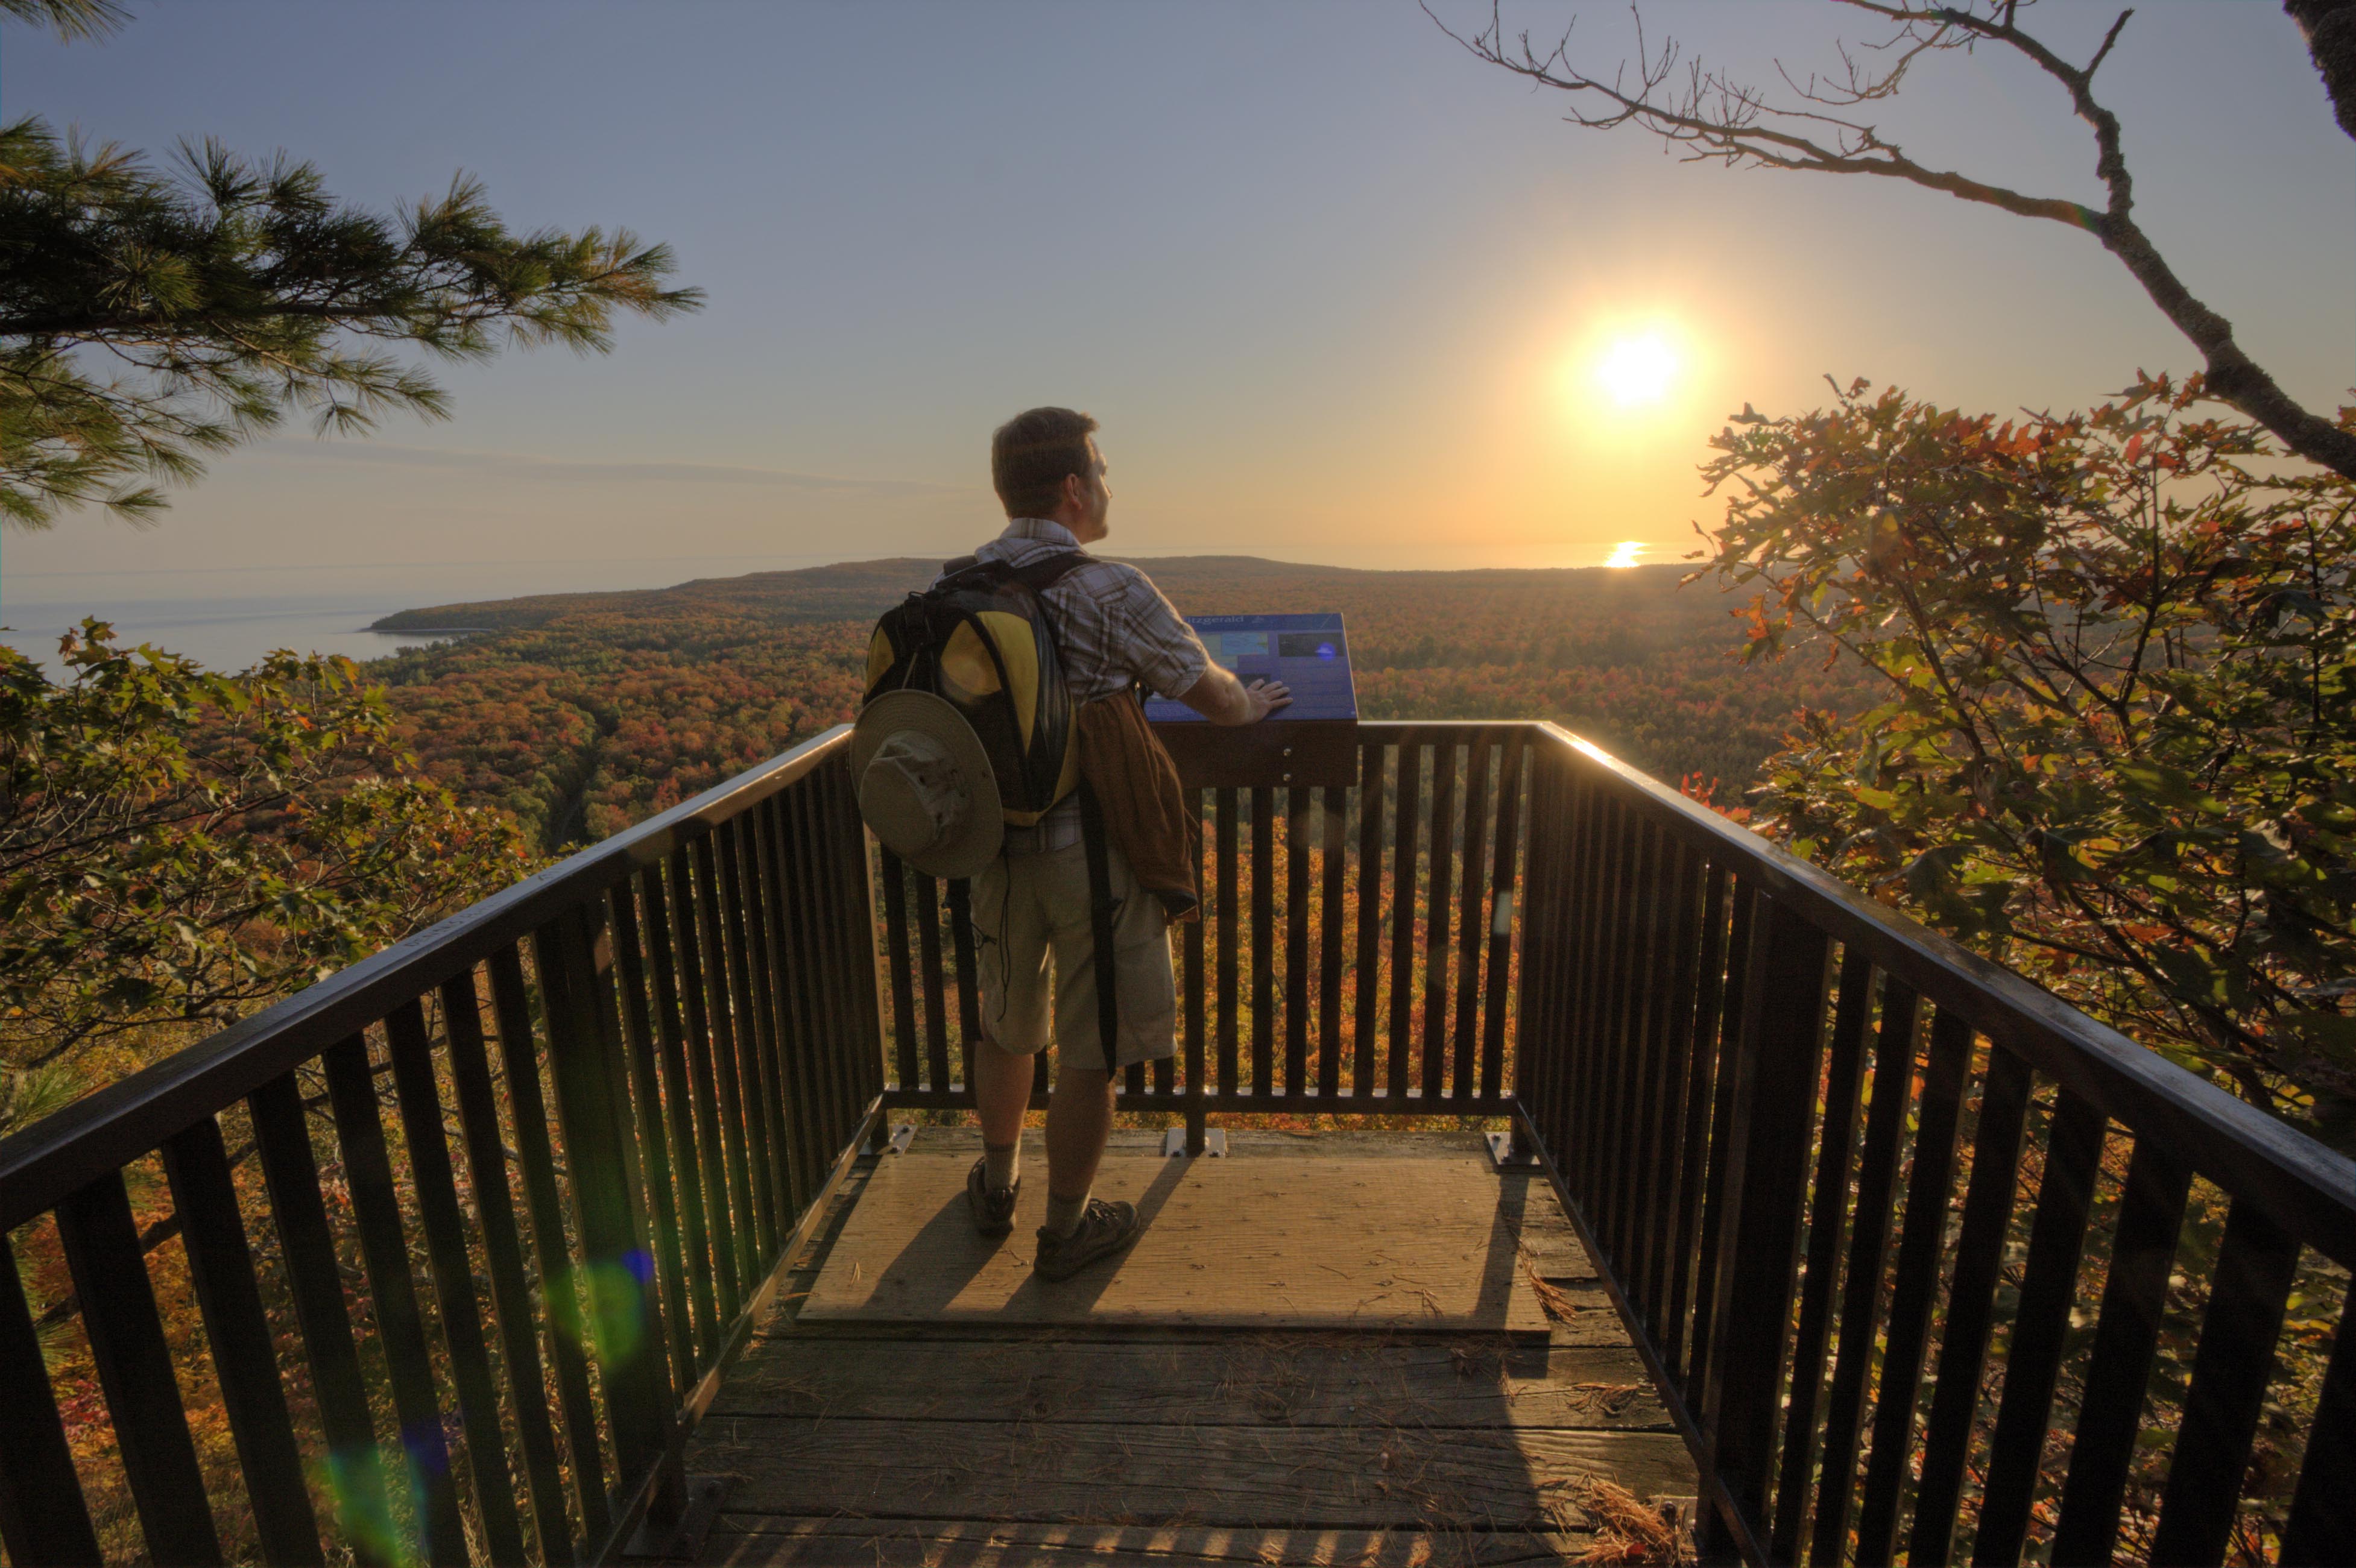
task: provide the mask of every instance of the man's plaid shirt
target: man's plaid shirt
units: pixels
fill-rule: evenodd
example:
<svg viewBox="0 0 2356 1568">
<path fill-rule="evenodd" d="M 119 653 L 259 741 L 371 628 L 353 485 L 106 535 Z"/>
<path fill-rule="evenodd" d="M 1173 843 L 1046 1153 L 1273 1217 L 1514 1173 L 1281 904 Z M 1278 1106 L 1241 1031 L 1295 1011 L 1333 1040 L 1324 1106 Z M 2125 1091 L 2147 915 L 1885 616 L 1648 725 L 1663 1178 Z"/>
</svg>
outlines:
<svg viewBox="0 0 2356 1568">
<path fill-rule="evenodd" d="M 1209 668 L 1210 659 L 1200 639 L 1143 572 L 1123 562 L 1093 559 L 1066 574 L 1041 596 L 1055 619 L 1066 684 L 1075 705 L 1123 691 L 1139 681 L 1162 697 L 1174 699 L 1194 687 Z M 1069 530 L 1047 518 L 1015 518 L 1000 536 L 977 550 L 975 559 L 1019 567 L 1080 547 Z M 1056 849 L 1078 841 L 1077 802 L 1066 801 L 1033 829 L 1009 829 L 1009 853 Z"/>
</svg>

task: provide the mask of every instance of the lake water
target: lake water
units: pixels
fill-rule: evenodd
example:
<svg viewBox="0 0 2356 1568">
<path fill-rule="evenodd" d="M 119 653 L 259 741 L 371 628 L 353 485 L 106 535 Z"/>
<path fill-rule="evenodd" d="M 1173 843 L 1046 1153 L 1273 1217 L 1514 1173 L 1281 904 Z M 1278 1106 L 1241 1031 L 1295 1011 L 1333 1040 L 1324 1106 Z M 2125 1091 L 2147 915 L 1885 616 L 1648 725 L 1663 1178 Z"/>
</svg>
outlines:
<svg viewBox="0 0 2356 1568">
<path fill-rule="evenodd" d="M 440 640 L 416 633 L 383 634 L 368 631 L 369 623 L 399 610 L 456 602 L 491 600 L 528 594 L 662 587 L 693 579 L 819 565 L 846 557 L 831 554 L 570 562 L 403 563 L 381 567 L 305 567 L 236 569 L 198 572 L 0 573 L 0 641 L 42 662 L 55 674 L 58 636 L 89 614 L 109 621 L 126 646 L 145 642 L 220 669 L 242 669 L 278 647 L 368 659 Z"/>
<path fill-rule="evenodd" d="M 55 656 L 59 635 L 89 613 L 111 621 L 123 645 L 147 643 L 216 668 L 241 669 L 277 648 L 341 655 L 363 661 L 391 654 L 400 647 L 438 641 L 413 633 L 397 635 L 367 631 L 368 623 L 404 605 L 386 603 L 379 595 L 235 595 L 160 601 L 108 599 L 95 604 L 78 600 L 8 604 L 0 640 L 58 670 Z"/>
</svg>

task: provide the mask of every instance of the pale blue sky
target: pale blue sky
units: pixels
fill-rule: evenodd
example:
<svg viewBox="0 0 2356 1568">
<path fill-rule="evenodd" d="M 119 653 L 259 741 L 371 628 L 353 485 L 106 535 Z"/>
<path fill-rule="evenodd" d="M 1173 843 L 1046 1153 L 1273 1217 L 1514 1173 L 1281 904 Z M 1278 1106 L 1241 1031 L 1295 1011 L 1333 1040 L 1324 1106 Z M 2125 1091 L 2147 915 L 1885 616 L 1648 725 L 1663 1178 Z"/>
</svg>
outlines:
<svg viewBox="0 0 2356 1568">
<path fill-rule="evenodd" d="M 484 581 L 669 581 L 755 563 L 963 549 L 993 527 L 985 440 L 996 421 L 1035 401 L 1070 401 L 1104 420 L 1118 547 L 1146 554 L 1209 549 L 1376 566 L 1588 564 L 1626 539 L 1676 554 L 1708 510 L 1692 473 L 1728 410 L 1790 411 L 1823 400 L 1822 374 L 1868 376 L 1973 409 L 2087 404 L 2145 367 L 2190 368 L 2195 357 L 2092 240 L 1897 185 L 1677 164 L 1644 134 L 1566 127 L 1561 104 L 1468 59 L 1411 4 L 145 4 L 112 41 L 64 47 L 14 22 L 0 29 L 0 109 L 157 151 L 187 133 L 315 159 L 338 195 L 381 206 L 474 171 L 515 225 L 626 225 L 671 244 L 708 309 L 669 325 L 626 325 L 611 357 L 539 353 L 445 372 L 456 419 L 321 444 L 298 431 L 223 460 L 148 533 L 89 515 L 0 543 L 0 594 L 110 592 L 80 572 L 270 567 L 291 584 L 364 563 L 485 563 Z M 2338 132 L 2294 28 L 2272 0 L 2164 0 L 2140 6 L 2103 80 L 2124 118 L 2145 220 L 2183 271 L 2295 394 L 2329 408 L 2356 379 L 2356 144 Z M 1902 116 L 1924 156 L 2037 190 L 2094 198 L 2091 145 L 2050 83 L 1985 52 L 1925 66 Z M 1687 0 L 1646 14 L 1714 59 L 1821 62 L 1858 22 L 1818 0 Z M 1596 414 L 1580 369 L 1614 324 L 1656 320 L 1683 334 L 1690 362 L 1665 411 L 1635 422 Z M 1631 37 L 1622 6 L 1535 7 L 1534 27 L 1581 9 L 1590 59 L 1618 59 Z M 2050 0 L 2037 14 L 2056 40 L 2081 53 L 2112 8 Z"/>
</svg>

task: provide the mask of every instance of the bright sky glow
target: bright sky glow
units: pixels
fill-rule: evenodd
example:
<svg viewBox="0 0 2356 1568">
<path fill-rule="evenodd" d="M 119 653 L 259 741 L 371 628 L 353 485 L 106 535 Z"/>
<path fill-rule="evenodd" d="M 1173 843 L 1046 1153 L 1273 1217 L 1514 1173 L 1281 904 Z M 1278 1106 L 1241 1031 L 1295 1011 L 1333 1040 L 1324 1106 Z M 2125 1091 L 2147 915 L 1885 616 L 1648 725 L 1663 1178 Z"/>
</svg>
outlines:
<svg viewBox="0 0 2356 1568">
<path fill-rule="evenodd" d="M 1639 564 L 1639 559 L 1649 547 L 1644 541 L 1623 540 L 1617 544 L 1602 564 L 1608 568 L 1620 569 L 1630 568 Z"/>
<path fill-rule="evenodd" d="M 1075 7 L 1061 0 L 697 8 L 697 27 L 652 30 L 636 4 L 291 5 L 281 0 L 127 0 L 132 20 L 98 43 L 0 18 L 0 104 L 166 162 L 182 136 L 316 161 L 335 195 L 387 212 L 471 172 L 511 228 L 620 226 L 670 247 L 710 307 L 672 323 L 618 322 L 610 357 L 545 351 L 428 368 L 452 395 L 451 422 L 392 418 L 374 438 L 313 440 L 303 419 L 218 460 L 148 530 L 86 513 L 0 540 L 0 624 L 41 633 L 147 598 L 316 592 L 321 608 L 677 581 L 858 556 L 952 557 L 996 529 L 987 433 L 1016 409 L 1057 401 L 1094 413 L 1117 478 L 1110 554 L 1247 554 L 1372 568 L 1581 567 L 1644 540 L 1643 560 L 1671 560 L 1723 512 L 1696 475 L 1730 412 L 1803 413 L 1856 375 L 1965 411 L 2094 407 L 2144 368 L 2182 373 L 2200 358 L 2091 236 L 1875 180 L 1779 174 L 1667 160 L 1655 137 L 1564 126 L 1563 105 L 1466 58 L 1417 4 Z M 2352 160 L 2296 25 L 2276 5 L 2141 6 L 2102 69 L 2135 172 L 2138 219 L 2285 389 L 2318 410 L 2345 401 L 2356 357 Z M 1986 51 L 1921 62 L 1890 123 L 1912 148 L 2037 194 L 2100 200 L 2084 128 L 2051 82 Z M 1872 31 L 1825 0 L 1646 0 L 1646 23 L 1747 78 L 1839 66 L 1836 42 Z M 1583 57 L 1605 70 L 1636 47 L 1624 5 L 1508 3 L 1508 31 L 1551 37 L 1576 8 Z M 2090 58 L 2117 8 L 2048 5 L 2037 24 L 2068 59 Z M 1920 280 L 1944 257 L 1969 269 L 1970 286 L 1928 301 Z M 1491 25 L 1486 0 L 1432 0 L 1440 18 L 1467 32 Z"/>
<path fill-rule="evenodd" d="M 1680 368 L 1679 356 L 1663 333 L 1650 332 L 1612 339 L 1597 364 L 1596 374 L 1607 393 L 1624 410 L 1659 403 L 1672 388 Z"/>
</svg>

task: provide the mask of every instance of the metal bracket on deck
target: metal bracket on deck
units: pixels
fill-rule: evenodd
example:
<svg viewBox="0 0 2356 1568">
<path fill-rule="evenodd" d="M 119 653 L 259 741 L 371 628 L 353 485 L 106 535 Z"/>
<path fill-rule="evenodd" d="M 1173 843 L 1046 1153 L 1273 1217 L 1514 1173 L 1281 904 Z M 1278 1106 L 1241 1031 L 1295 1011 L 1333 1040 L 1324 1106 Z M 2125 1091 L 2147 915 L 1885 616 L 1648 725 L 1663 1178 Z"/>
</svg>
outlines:
<svg viewBox="0 0 2356 1568">
<path fill-rule="evenodd" d="M 1515 1136 L 1512 1131 L 1490 1131 L 1484 1136 L 1495 1168 L 1501 1171 L 1531 1172 L 1539 1168 L 1539 1163 L 1534 1155 L 1515 1155 Z"/>
<path fill-rule="evenodd" d="M 676 1520 L 660 1524 L 650 1518 L 642 1520 L 622 1550 L 623 1561 L 695 1562 L 699 1559 L 727 1488 L 727 1479 L 717 1476 L 690 1477 L 686 1484 L 686 1505 Z"/>
<path fill-rule="evenodd" d="M 883 1152 L 899 1154 L 906 1152 L 912 1143 L 916 1131 L 916 1125 L 912 1124 L 901 1124 L 892 1126 L 886 1147 Z"/>
<path fill-rule="evenodd" d="M 1181 1157 L 1186 1154 L 1186 1133 L 1183 1127 L 1173 1127 L 1166 1130 L 1162 1152 L 1165 1157 Z M 1225 1157 L 1228 1151 L 1224 1129 L 1208 1129 L 1204 1136 L 1204 1155 L 1212 1157 Z"/>
</svg>

